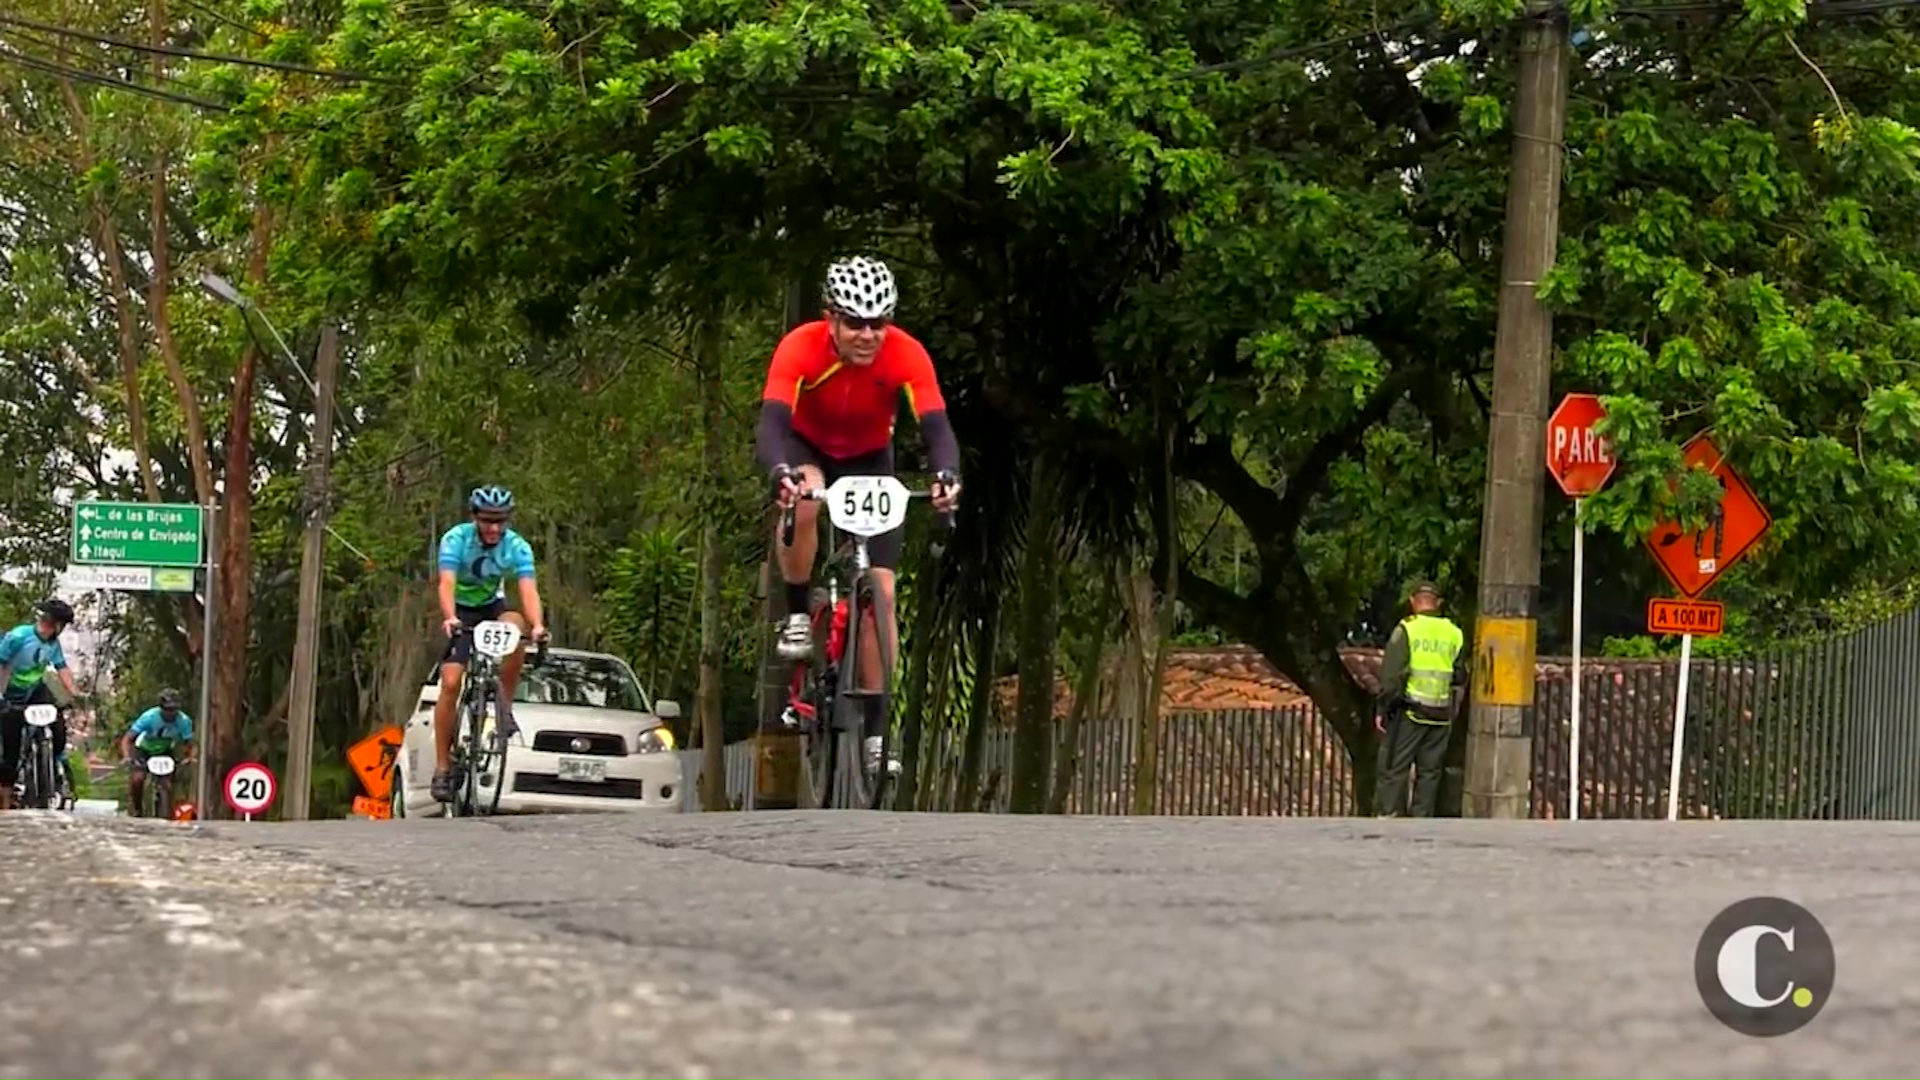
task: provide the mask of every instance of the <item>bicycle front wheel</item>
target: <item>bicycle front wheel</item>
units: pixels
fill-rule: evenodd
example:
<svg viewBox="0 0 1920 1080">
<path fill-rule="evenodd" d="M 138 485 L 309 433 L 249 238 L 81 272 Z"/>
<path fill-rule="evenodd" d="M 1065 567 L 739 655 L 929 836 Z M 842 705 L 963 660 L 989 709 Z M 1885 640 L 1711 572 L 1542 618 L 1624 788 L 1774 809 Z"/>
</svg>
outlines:
<svg viewBox="0 0 1920 1080">
<path fill-rule="evenodd" d="M 33 800 L 26 804 L 37 809 L 47 809 L 54 804 L 54 746 L 45 742 L 40 742 L 33 752 Z"/>
<path fill-rule="evenodd" d="M 887 702 L 892 663 L 883 621 L 892 615 L 868 579 L 860 581 L 848 619 L 847 648 L 835 714 L 841 737 L 838 756 L 841 796 L 835 802 L 849 809 L 880 809 L 890 788 Z M 872 634 L 879 660 L 879 688 L 876 692 L 858 689 L 868 679 L 863 667 L 864 639 Z M 877 695 L 880 717 L 878 760 L 867 751 L 867 703 Z"/>
<path fill-rule="evenodd" d="M 496 713 L 496 731 L 501 688 L 496 678 L 490 676 L 478 685 L 469 715 L 469 748 L 471 756 L 465 786 L 470 813 L 491 815 L 496 812 L 504 782 L 504 740 L 497 747 L 486 731 L 488 706 L 492 705 Z"/>
</svg>

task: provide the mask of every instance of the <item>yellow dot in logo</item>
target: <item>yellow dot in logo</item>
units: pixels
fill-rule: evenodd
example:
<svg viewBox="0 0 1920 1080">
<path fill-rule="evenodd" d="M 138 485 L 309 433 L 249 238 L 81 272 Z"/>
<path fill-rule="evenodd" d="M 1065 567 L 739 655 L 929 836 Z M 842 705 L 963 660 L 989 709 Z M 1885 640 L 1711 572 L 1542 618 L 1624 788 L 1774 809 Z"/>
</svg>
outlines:
<svg viewBox="0 0 1920 1080">
<path fill-rule="evenodd" d="M 1805 987 L 1800 987 L 1793 992 L 1792 999 L 1795 1005 L 1803 1009 L 1808 1007 L 1812 1004 L 1814 995 L 1811 990 Z"/>
</svg>

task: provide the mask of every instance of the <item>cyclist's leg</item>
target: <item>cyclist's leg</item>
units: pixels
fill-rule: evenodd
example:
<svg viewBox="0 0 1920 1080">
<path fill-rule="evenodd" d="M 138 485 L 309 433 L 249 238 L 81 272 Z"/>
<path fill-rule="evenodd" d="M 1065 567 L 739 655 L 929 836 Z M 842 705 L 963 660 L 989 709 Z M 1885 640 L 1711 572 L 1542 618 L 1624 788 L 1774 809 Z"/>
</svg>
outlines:
<svg viewBox="0 0 1920 1080">
<path fill-rule="evenodd" d="M 517 724 L 512 717 L 512 701 L 524 663 L 526 646 L 526 636 L 530 629 L 524 616 L 515 610 L 497 613 L 494 617 L 512 624 L 521 632 L 521 640 L 512 654 L 503 659 L 500 670 L 501 697 L 495 704 L 499 737 L 508 739 L 517 732 Z"/>
<path fill-rule="evenodd" d="M 129 814 L 134 817 L 144 817 L 144 800 L 146 776 L 145 763 L 148 755 L 136 746 L 128 760 L 129 788 Z"/>
<path fill-rule="evenodd" d="M 470 633 L 449 638 L 441 660 L 439 686 L 434 715 L 435 767 L 431 783 L 432 798 L 442 802 L 451 802 L 453 797 L 451 778 L 451 753 L 456 734 L 456 716 L 466 664 L 471 654 L 472 638 Z M 497 606 L 476 609 L 456 605 L 455 614 L 462 624 L 469 628 L 484 620 L 490 612 L 497 612 Z"/>
<path fill-rule="evenodd" d="M 22 702 L 14 698 L 0 699 L 0 810 L 12 809 L 14 785 L 18 777 L 18 768 L 26 726 Z"/>
<path fill-rule="evenodd" d="M 819 532 L 817 523 L 819 502 L 807 500 L 796 505 L 794 537 L 791 545 L 783 543 L 781 520 L 776 520 L 774 541 L 787 598 L 787 615 L 777 645 L 779 655 L 788 660 L 802 660 L 809 657 L 813 648 L 809 602 L 813 569 L 816 560 Z M 808 442 L 796 436 L 793 441 L 806 460 L 789 463 L 801 471 L 808 488 L 818 488 L 829 482 L 823 467 L 829 460 Z"/>
<path fill-rule="evenodd" d="M 859 687 L 869 690 L 880 690 L 886 684 L 882 681 L 891 675 L 889 658 L 897 658 L 898 641 L 895 596 L 896 571 L 903 552 L 905 530 L 903 525 L 868 541 L 870 568 L 868 578 L 874 591 L 873 606 L 863 616 L 863 621 L 878 632 L 864 632 L 861 636 Z M 877 767 L 881 746 L 881 736 L 888 721 L 883 697 L 877 695 L 866 699 L 865 733 L 869 767 Z M 844 464 L 845 472 L 865 475 L 895 475 L 893 448 L 889 446 Z"/>
<path fill-rule="evenodd" d="M 873 595 L 871 605 L 862 612 L 863 631 L 860 638 L 859 687 L 873 691 L 883 690 L 885 679 L 892 675 L 890 659 L 897 658 L 897 621 L 894 602 L 894 568 L 879 565 L 883 537 L 876 537 L 869 550 L 875 564 L 869 574 Z M 884 734 L 889 722 L 887 708 L 889 695 L 876 693 L 865 699 L 864 732 L 868 768 L 879 767 Z M 898 769 L 897 747 L 889 757 L 888 768 Z M 886 645 L 885 653 L 881 651 L 882 634 Z M 897 547 L 893 554 L 898 557 Z"/>
</svg>

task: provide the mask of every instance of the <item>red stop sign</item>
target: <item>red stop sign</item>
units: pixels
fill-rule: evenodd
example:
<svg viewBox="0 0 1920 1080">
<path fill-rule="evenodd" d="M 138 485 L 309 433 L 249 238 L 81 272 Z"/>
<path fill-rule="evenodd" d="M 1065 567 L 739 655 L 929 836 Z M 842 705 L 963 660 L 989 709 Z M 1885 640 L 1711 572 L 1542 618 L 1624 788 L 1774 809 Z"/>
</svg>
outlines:
<svg viewBox="0 0 1920 1080">
<path fill-rule="evenodd" d="M 1566 396 L 1548 419 L 1546 434 L 1546 457 L 1548 470 L 1567 496 L 1577 498 L 1592 495 L 1605 485 L 1616 467 L 1609 442 L 1594 433 L 1593 426 L 1607 414 L 1599 397 L 1593 394 L 1575 393 Z"/>
</svg>

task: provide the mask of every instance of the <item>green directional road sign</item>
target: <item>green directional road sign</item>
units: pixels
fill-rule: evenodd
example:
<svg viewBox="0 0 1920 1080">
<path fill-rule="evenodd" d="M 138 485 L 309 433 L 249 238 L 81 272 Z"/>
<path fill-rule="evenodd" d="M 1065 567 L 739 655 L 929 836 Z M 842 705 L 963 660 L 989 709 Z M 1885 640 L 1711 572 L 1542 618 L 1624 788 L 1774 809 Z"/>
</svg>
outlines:
<svg viewBox="0 0 1920 1080">
<path fill-rule="evenodd" d="M 204 533 L 202 508 L 192 505 L 80 501 L 75 507 L 70 563 L 84 565 L 170 567 L 192 567 L 202 565 Z"/>
</svg>

